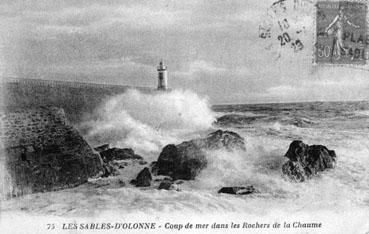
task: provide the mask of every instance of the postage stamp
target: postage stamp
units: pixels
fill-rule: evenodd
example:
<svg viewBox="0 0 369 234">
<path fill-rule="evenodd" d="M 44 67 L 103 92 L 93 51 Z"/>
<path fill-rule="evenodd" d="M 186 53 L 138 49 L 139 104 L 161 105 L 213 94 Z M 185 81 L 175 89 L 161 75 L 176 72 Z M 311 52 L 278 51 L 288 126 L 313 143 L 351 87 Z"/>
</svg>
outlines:
<svg viewBox="0 0 369 234">
<path fill-rule="evenodd" d="M 317 9 L 316 14 L 316 42 L 315 59 L 317 64 L 347 64 L 362 65 L 366 64 L 369 56 L 368 52 L 369 36 L 367 30 L 367 6 L 364 2 L 342 1 L 319 1 L 316 5 Z"/>
</svg>

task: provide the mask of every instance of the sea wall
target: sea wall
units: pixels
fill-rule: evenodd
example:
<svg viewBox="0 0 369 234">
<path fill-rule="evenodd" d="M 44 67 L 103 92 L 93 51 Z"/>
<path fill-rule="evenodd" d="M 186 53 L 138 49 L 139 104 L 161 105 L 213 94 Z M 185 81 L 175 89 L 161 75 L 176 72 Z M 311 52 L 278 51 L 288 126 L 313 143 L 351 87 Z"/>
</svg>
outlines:
<svg viewBox="0 0 369 234">
<path fill-rule="evenodd" d="M 102 169 L 102 162 L 100 157 L 68 122 L 63 109 L 55 107 L 39 107 L 35 108 L 17 107 L 8 107 L 3 109 L 0 115 L 0 121 L 1 133 L 0 137 L 1 143 L 1 164 L 6 171 L 3 177 L 1 194 L 7 197 L 17 196 L 22 194 L 55 190 L 75 186 L 86 182 L 89 177 L 99 174 Z"/>
<path fill-rule="evenodd" d="M 48 80 L 4 78 L 0 84 L 2 87 L 4 95 L 3 105 L 5 106 L 29 108 L 54 106 L 61 108 L 65 111 L 68 121 L 74 125 L 82 121 L 85 116 L 87 116 L 95 110 L 105 99 L 125 92 L 129 89 L 137 89 L 143 92 L 152 92 L 154 89 L 143 87 L 135 87 L 118 85 L 85 83 L 77 82 L 55 81 Z"/>
</svg>

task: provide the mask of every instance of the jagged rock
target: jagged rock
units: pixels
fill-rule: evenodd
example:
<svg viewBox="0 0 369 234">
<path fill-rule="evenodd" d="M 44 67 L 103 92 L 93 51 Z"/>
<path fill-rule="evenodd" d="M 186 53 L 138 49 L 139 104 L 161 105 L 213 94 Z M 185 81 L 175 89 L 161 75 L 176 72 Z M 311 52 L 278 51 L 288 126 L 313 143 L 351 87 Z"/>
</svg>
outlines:
<svg viewBox="0 0 369 234">
<path fill-rule="evenodd" d="M 100 153 L 103 151 L 105 151 L 109 149 L 110 149 L 110 145 L 109 144 L 105 144 L 94 148 L 94 150 Z"/>
<path fill-rule="evenodd" d="M 190 180 L 195 178 L 203 168 L 207 166 L 207 161 L 204 150 L 215 150 L 223 148 L 229 150 L 237 149 L 240 150 L 245 150 L 244 139 L 235 132 L 219 130 L 208 135 L 206 138 L 193 140 L 184 142 L 178 145 L 170 144 L 164 147 L 157 161 L 157 168 L 158 175 L 169 175 L 175 180 L 179 179 Z"/>
<path fill-rule="evenodd" d="M 220 193 L 224 193 L 238 195 L 245 195 L 253 193 L 256 191 L 254 187 L 251 185 L 252 186 L 240 187 L 223 187 L 217 192 Z"/>
<path fill-rule="evenodd" d="M 230 131 L 228 131 L 218 130 L 214 132 L 209 134 L 204 140 L 206 145 L 205 148 L 210 149 L 216 149 L 225 148 L 229 150 L 237 149 L 240 150 L 246 150 L 244 140 L 240 135 L 234 132 Z"/>
<path fill-rule="evenodd" d="M 309 178 L 313 175 L 319 172 L 329 168 L 334 168 L 336 161 L 336 155 L 334 150 L 330 150 L 326 147 L 322 145 L 313 145 L 309 146 L 301 141 L 296 140 L 291 143 L 287 152 L 285 156 L 290 160 L 282 166 L 282 173 L 292 180 L 302 182 Z"/>
<path fill-rule="evenodd" d="M 136 159 L 141 160 L 144 159 L 140 156 L 136 154 L 135 154 L 133 150 L 129 148 L 122 148 L 124 149 L 116 148 L 112 148 L 100 152 L 100 154 L 104 162 L 109 162 L 113 160 L 117 160 Z"/>
<path fill-rule="evenodd" d="M 149 187 L 151 185 L 152 177 L 152 176 L 148 167 L 146 167 L 141 171 L 140 171 L 136 179 L 131 181 L 131 184 L 133 184 L 137 187 Z"/>
</svg>

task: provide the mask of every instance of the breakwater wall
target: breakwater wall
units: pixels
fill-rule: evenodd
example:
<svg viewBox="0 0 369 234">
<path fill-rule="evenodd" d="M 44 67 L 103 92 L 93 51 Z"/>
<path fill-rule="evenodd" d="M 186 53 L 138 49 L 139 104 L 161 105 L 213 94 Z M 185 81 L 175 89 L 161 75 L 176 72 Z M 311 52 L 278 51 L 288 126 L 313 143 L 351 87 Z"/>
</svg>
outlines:
<svg viewBox="0 0 369 234">
<path fill-rule="evenodd" d="M 93 112 L 105 99 L 125 92 L 129 89 L 137 89 L 143 92 L 152 92 L 153 89 L 145 87 L 137 87 L 117 85 L 74 82 L 28 79 L 4 78 L 1 83 L 3 95 L 3 106 L 18 107 L 24 108 L 47 107 L 51 106 L 61 108 L 64 110 L 68 120 L 72 124 L 76 124 L 82 121 L 83 117 Z"/>
</svg>

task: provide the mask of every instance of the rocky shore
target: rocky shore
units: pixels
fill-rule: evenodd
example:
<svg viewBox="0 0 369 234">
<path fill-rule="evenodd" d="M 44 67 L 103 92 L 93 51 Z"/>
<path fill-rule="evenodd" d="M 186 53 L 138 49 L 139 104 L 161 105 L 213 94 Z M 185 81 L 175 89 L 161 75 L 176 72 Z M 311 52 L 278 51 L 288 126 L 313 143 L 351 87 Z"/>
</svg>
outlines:
<svg viewBox="0 0 369 234">
<path fill-rule="evenodd" d="M 223 130 L 217 130 L 202 138 L 194 139 L 177 144 L 168 144 L 163 148 L 156 161 L 149 163 L 145 161 L 143 156 L 136 154 L 132 148 L 111 148 L 109 144 L 98 146 L 93 149 L 89 148 L 89 152 L 99 159 L 94 161 L 94 173 L 89 173 L 90 179 L 87 179 L 85 170 L 89 170 L 91 163 L 77 158 L 71 154 L 64 154 L 66 145 L 74 145 L 80 141 L 79 148 L 83 145 L 85 153 L 89 147 L 75 131 L 73 138 L 66 138 L 62 143 L 65 147 L 60 149 L 60 145 L 51 145 L 39 152 L 19 154 L 22 167 L 30 168 L 29 170 L 24 172 L 30 178 L 37 178 L 37 171 L 32 172 L 31 168 L 39 168 L 37 162 L 41 162 L 40 167 L 45 173 L 44 179 L 34 183 L 36 187 L 30 192 L 40 192 L 59 188 L 70 187 L 70 184 L 82 184 L 87 182 L 94 187 L 124 187 L 128 185 L 140 188 L 181 191 L 181 185 L 187 181 L 196 179 L 208 165 L 209 157 L 212 157 L 212 153 L 218 150 L 241 153 L 246 151 L 245 139 L 235 132 Z M 308 145 L 300 141 L 293 141 L 285 155 L 288 160 L 282 165 L 281 174 L 287 180 L 297 182 L 303 182 L 325 170 L 334 168 L 336 161 L 336 156 L 335 152 L 322 145 Z M 235 186 L 231 184 L 226 184 L 218 189 L 218 193 L 237 195 L 245 195 L 254 193 L 259 191 L 251 184 L 246 184 Z M 56 174 L 58 179 L 56 184 L 52 182 L 53 178 L 45 179 L 46 173 L 50 175 Z M 38 159 L 29 156 L 44 154 Z M 38 161 L 42 157 L 44 161 Z M 84 177 L 80 176 L 81 172 Z"/>
<path fill-rule="evenodd" d="M 102 176 L 112 178 L 118 175 L 124 175 L 129 169 L 131 173 L 126 179 L 130 185 L 142 188 L 159 189 L 181 191 L 181 186 L 185 181 L 194 180 L 208 166 L 208 157 L 211 157 L 211 152 L 218 150 L 235 151 L 242 152 L 246 151 L 245 143 L 245 139 L 236 133 L 231 131 L 217 130 L 202 138 L 185 141 L 177 145 L 169 144 L 164 147 L 158 157 L 157 161 L 151 162 L 150 164 L 143 160 L 143 157 L 134 153 L 133 149 L 126 149 L 110 148 L 106 145 L 95 148 L 96 150 L 105 148 L 99 152 L 103 160 L 105 171 Z M 281 172 L 281 176 L 290 181 L 295 182 L 302 182 L 327 169 L 334 168 L 336 161 L 336 156 L 335 152 L 322 145 L 313 145 L 309 146 L 301 141 L 293 141 L 290 145 L 288 150 L 284 156 L 289 160 L 282 165 Z M 259 191 L 252 184 L 245 184 L 242 186 L 234 186 L 231 184 L 225 184 L 224 187 L 219 188 L 218 193 L 238 195 L 248 195 Z M 127 183 L 121 183 L 120 186 L 125 186 Z"/>
</svg>

